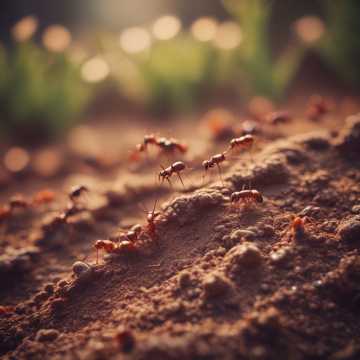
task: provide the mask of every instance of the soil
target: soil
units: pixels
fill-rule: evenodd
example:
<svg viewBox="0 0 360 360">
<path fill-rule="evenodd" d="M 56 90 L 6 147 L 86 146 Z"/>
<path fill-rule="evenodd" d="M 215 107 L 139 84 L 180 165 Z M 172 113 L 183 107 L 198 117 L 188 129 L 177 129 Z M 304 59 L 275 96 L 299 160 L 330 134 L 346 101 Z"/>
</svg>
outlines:
<svg viewBox="0 0 360 360">
<path fill-rule="evenodd" d="M 57 190 L 55 203 L 17 210 L 0 224 L 0 354 L 5 359 L 318 359 L 360 359 L 360 353 L 360 115 L 344 120 L 348 114 L 341 106 L 316 122 L 304 118 L 304 103 L 300 100 L 291 104 L 292 121 L 274 126 L 259 122 L 254 151 L 230 155 L 222 167 L 223 182 L 214 168 L 203 180 L 201 161 L 226 148 L 228 139 L 217 142 L 207 136 L 204 127 L 190 120 L 171 124 L 171 132 L 163 131 L 170 123 L 153 125 L 139 121 L 116 122 L 110 119 L 73 130 L 68 143 L 57 146 L 54 150 L 60 165 L 46 176 L 31 166 L 21 174 L 2 176 L 1 200 L 5 203 L 19 191 L 28 199 L 41 188 Z M 161 165 L 181 158 L 158 157 L 154 152 L 133 165 L 128 162 L 128 150 L 150 131 L 185 139 L 189 145 L 189 151 L 182 159 L 189 167 L 183 172 L 185 188 L 174 178 L 173 188 L 156 180 Z M 161 214 L 157 223 L 157 240 L 150 242 L 134 255 L 118 256 L 101 253 L 98 265 L 93 244 L 98 239 L 106 239 L 137 223 L 146 224 L 146 215 L 138 208 L 141 203 L 151 209 L 157 198 Z M 69 187 L 78 184 L 86 185 L 90 190 L 82 199 L 87 209 L 68 218 L 68 223 L 49 228 L 45 226 L 66 206 Z M 245 186 L 254 188 L 262 193 L 264 202 L 230 207 L 229 195 Z M 303 220 L 303 228 L 295 229 L 291 226 L 296 215 Z"/>
</svg>

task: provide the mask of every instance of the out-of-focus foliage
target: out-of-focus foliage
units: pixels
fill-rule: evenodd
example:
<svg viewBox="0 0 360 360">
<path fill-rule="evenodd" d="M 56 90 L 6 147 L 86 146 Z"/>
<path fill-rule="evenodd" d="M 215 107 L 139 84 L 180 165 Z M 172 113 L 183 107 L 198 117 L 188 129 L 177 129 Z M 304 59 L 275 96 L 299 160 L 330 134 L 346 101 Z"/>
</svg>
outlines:
<svg viewBox="0 0 360 360">
<path fill-rule="evenodd" d="M 63 132 L 77 121 L 81 112 L 89 99 L 90 90 L 83 82 L 80 76 L 80 65 L 73 62 L 66 52 L 52 52 L 35 44 L 30 38 L 23 41 L 15 42 L 10 49 L 0 48 L 0 135 L 30 142 L 47 139 Z"/>
<path fill-rule="evenodd" d="M 111 65 L 113 73 L 119 84 L 121 92 L 146 104 L 153 110 L 157 112 L 173 110 L 177 111 L 191 108 L 197 103 L 200 95 L 206 93 L 209 89 L 213 88 L 216 75 L 216 59 L 217 55 L 214 48 L 208 44 L 197 42 L 187 34 L 184 33 L 170 40 L 157 41 L 148 50 L 135 54 L 124 54 L 119 48 L 117 52 L 109 51 L 107 58 Z"/>
<path fill-rule="evenodd" d="M 359 64 L 360 58 L 360 1 L 356 0 L 324 0 L 325 16 L 326 26 L 327 30 L 323 40 L 320 44 L 320 50 L 327 60 L 332 64 L 342 78 L 358 87 L 360 84 L 360 68 Z"/>
<path fill-rule="evenodd" d="M 274 61 L 270 45 L 269 32 L 269 25 L 271 13 L 271 2 L 267 0 L 254 0 L 248 1 L 228 0 L 224 0 L 224 4 L 226 8 L 240 24 L 243 34 L 243 40 L 236 53 L 237 63 L 238 68 L 233 70 L 233 75 L 238 76 L 239 80 L 246 89 L 247 93 L 265 96 L 274 100 L 280 100 L 284 95 L 287 87 L 289 83 L 294 76 L 300 64 L 304 54 L 305 46 L 299 42 L 295 45 L 290 46 Z"/>
</svg>

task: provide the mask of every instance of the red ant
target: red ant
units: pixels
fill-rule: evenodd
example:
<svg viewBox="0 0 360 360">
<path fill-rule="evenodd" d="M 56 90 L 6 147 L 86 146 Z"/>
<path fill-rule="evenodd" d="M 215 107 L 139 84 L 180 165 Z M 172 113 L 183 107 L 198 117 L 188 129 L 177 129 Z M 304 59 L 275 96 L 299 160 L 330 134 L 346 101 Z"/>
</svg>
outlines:
<svg viewBox="0 0 360 360">
<path fill-rule="evenodd" d="M 177 150 L 181 153 L 186 153 L 188 149 L 187 145 L 182 143 L 176 139 L 172 138 L 168 139 L 164 137 L 157 138 L 153 133 L 149 135 L 145 135 L 143 142 L 136 145 L 136 153 L 144 152 L 148 150 L 148 145 L 154 145 L 158 147 L 161 151 L 173 153 Z M 136 155 L 132 154 L 130 157 L 136 159 Z"/>
<path fill-rule="evenodd" d="M 228 149 L 226 152 L 230 150 L 239 149 L 244 149 L 252 147 L 254 143 L 254 138 L 252 135 L 248 134 L 237 138 L 235 138 L 230 141 L 230 144 Z"/>
<path fill-rule="evenodd" d="M 319 95 L 313 95 L 309 100 L 308 108 L 307 109 L 306 113 L 307 117 L 311 120 L 318 120 L 324 115 L 328 113 L 331 109 L 331 105 L 329 101 L 323 97 Z"/>
<path fill-rule="evenodd" d="M 157 238 L 156 227 L 157 226 L 156 221 L 156 219 L 160 216 L 160 212 L 156 211 L 155 212 L 157 201 L 159 200 L 156 200 L 152 211 L 148 211 L 144 206 L 144 209 L 142 209 L 147 215 L 147 224 L 144 231 L 143 232 L 150 236 L 150 237 L 154 242 Z"/>
<path fill-rule="evenodd" d="M 220 153 L 213 156 L 208 160 L 206 160 L 202 162 L 202 166 L 204 167 L 205 172 L 216 165 L 218 169 L 221 182 L 223 182 L 222 178 L 222 174 L 220 164 L 226 160 L 225 153 L 227 152 L 222 152 L 224 153 Z M 203 178 L 203 180 L 205 176 L 204 174 Z"/>
<path fill-rule="evenodd" d="M 151 135 L 145 135 L 142 143 L 140 143 L 136 145 L 136 149 L 138 152 L 142 152 L 147 151 L 148 147 L 148 145 L 152 144 L 153 145 L 157 145 L 157 139 L 155 135 L 153 134 L 149 134 Z"/>
<path fill-rule="evenodd" d="M 177 150 L 181 153 L 186 153 L 188 149 L 187 145 L 179 142 L 177 139 L 172 138 L 168 139 L 164 138 L 161 138 L 157 140 L 157 144 L 159 148 L 165 152 L 168 152 L 173 153 Z"/>
<path fill-rule="evenodd" d="M 257 190 L 253 189 L 251 190 L 244 190 L 233 192 L 230 197 L 230 201 L 232 205 L 234 204 L 238 205 L 240 203 L 244 203 L 247 205 L 251 203 L 262 203 L 263 201 L 263 197 L 261 193 Z"/>
<path fill-rule="evenodd" d="M 183 186 L 184 186 L 184 184 L 180 174 L 180 172 L 184 170 L 186 167 L 185 163 L 181 161 L 178 161 L 169 166 L 170 167 L 165 168 L 161 165 L 162 171 L 159 172 L 158 179 L 162 181 L 167 180 L 170 186 L 172 186 L 170 179 L 171 176 L 175 173 L 177 174 Z"/>
<path fill-rule="evenodd" d="M 127 240 L 123 240 L 118 243 L 116 243 L 110 240 L 97 240 L 94 245 L 94 247 L 96 250 L 97 256 L 96 260 L 96 264 L 98 264 L 98 256 L 99 250 L 103 249 L 106 253 L 115 253 L 121 255 L 130 255 L 138 252 L 139 248 L 137 244 L 131 241 Z"/>
<path fill-rule="evenodd" d="M 34 195 L 32 202 L 35 205 L 40 205 L 49 203 L 53 202 L 55 198 L 55 194 L 53 191 L 45 189 L 40 191 Z"/>
<path fill-rule="evenodd" d="M 0 221 L 8 218 L 12 216 L 17 209 L 21 209 L 23 210 L 43 204 L 53 202 L 55 195 L 52 191 L 48 190 L 42 190 L 35 194 L 31 201 L 26 200 L 22 195 L 16 195 L 11 198 L 10 199 L 7 205 L 0 206 Z"/>
<path fill-rule="evenodd" d="M 266 121 L 274 125 L 276 125 L 282 123 L 286 123 L 290 121 L 291 120 L 291 116 L 289 112 L 285 110 L 281 111 L 276 111 L 271 113 L 266 116 Z"/>
<path fill-rule="evenodd" d="M 306 216 L 302 218 L 299 216 L 295 216 L 293 219 L 291 224 L 290 225 L 291 231 L 292 229 L 292 234 L 295 239 L 299 239 L 305 236 L 305 223 L 310 222 L 308 223 L 313 223 L 313 222 L 310 218 Z"/>
<path fill-rule="evenodd" d="M 30 207 L 31 203 L 24 198 L 24 197 L 20 195 L 16 195 L 9 199 L 9 206 L 11 210 L 15 210 L 17 208 L 25 209 Z"/>
<path fill-rule="evenodd" d="M 45 232 L 47 234 L 54 232 L 56 229 L 63 225 L 67 224 L 67 222 L 68 218 L 79 213 L 84 209 L 75 204 L 69 204 L 66 209 L 52 219 L 50 223 L 44 224 L 42 228 Z"/>
</svg>

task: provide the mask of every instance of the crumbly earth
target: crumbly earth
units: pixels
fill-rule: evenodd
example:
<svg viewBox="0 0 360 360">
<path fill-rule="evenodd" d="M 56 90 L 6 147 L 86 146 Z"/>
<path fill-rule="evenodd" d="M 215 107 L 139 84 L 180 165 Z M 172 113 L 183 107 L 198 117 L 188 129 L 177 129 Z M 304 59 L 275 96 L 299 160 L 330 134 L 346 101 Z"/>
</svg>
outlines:
<svg viewBox="0 0 360 360">
<path fill-rule="evenodd" d="M 0 244 L 0 354 L 6 359 L 306 359 L 360 359 L 360 148 L 360 117 L 354 116 L 345 125 L 343 119 L 309 125 L 296 135 L 297 123 L 273 130 L 265 128 L 258 136 L 258 145 L 250 157 L 247 153 L 231 157 L 223 168 L 223 182 L 219 181 L 216 170 L 203 181 L 199 161 L 224 148 L 225 143 L 203 142 L 197 146 L 202 150 L 190 154 L 185 160 L 192 164 L 185 176 L 185 189 L 176 181 L 173 188 L 153 181 L 159 166 L 155 160 L 145 161 L 129 171 L 117 164 L 116 171 L 100 176 L 101 172 L 72 175 L 72 180 L 90 185 L 90 191 L 86 198 L 87 210 L 71 218 L 69 224 L 44 232 L 43 226 L 66 202 L 65 191 L 60 190 L 56 203 L 36 210 L 24 209 L 0 224 L 1 237 Z M 158 241 L 132 257 L 101 256 L 101 262 L 96 265 L 93 244 L 96 239 L 107 239 L 121 228 L 127 228 L 137 222 L 144 223 L 144 216 L 137 206 L 140 201 L 151 207 L 157 197 L 161 206 L 161 216 L 157 227 Z M 229 206 L 229 194 L 250 184 L 264 195 L 263 204 L 235 207 Z M 295 215 L 304 218 L 304 231 L 296 234 L 291 227 Z M 49 182 L 55 189 L 63 189 L 65 174 Z M 22 189 L 15 184 L 1 196 L 5 198 Z M 28 196 L 33 190 L 26 179 L 23 189 Z M 75 261 L 86 262 L 73 267 Z"/>
</svg>

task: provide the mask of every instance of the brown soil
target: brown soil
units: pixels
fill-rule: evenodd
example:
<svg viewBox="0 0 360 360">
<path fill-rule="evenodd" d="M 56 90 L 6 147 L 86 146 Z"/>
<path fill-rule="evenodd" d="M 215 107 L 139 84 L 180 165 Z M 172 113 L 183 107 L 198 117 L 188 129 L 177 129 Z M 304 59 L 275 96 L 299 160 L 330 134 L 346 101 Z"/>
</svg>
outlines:
<svg viewBox="0 0 360 360">
<path fill-rule="evenodd" d="M 227 143 L 216 143 L 202 136 L 202 130 L 187 122 L 172 131 L 179 139 L 188 139 L 191 150 L 184 160 L 192 166 L 184 173 L 185 189 L 176 181 L 173 189 L 155 181 L 160 162 L 167 164 L 168 159 L 151 159 L 129 169 L 126 163 L 126 150 L 147 132 L 137 123 L 117 131 L 113 124 L 96 126 L 101 151 L 110 161 L 93 164 L 71 150 L 72 158 L 55 177 L 44 180 L 31 173 L 12 179 L 0 196 L 4 201 L 20 190 L 28 197 L 42 187 L 51 187 L 59 192 L 56 203 L 36 210 L 20 210 L 0 224 L 1 237 L 0 242 L 0 355 L 12 359 L 360 359 L 360 324 L 359 317 L 360 295 L 360 118 L 351 119 L 345 125 L 343 109 L 317 122 L 304 120 L 301 103 L 292 122 L 274 127 L 262 125 L 253 156 L 246 154 L 231 157 L 224 167 L 224 185 L 219 181 L 216 170 L 202 183 L 201 160 L 225 147 Z M 157 197 L 163 211 L 158 226 L 158 242 L 147 247 L 138 256 L 106 256 L 96 265 L 93 244 L 96 239 L 107 239 L 121 228 L 144 222 L 144 215 L 138 207 L 140 201 L 151 207 Z M 78 182 L 91 188 L 87 198 L 88 210 L 70 218 L 69 224 L 44 232 L 43 224 L 50 221 L 65 204 L 67 187 Z M 236 208 L 229 207 L 229 194 L 250 183 L 265 196 L 262 204 Z M 305 218 L 304 232 L 294 232 L 290 226 L 295 215 Z M 75 275 L 71 265 L 77 260 L 85 261 L 82 274 Z M 95 148 L 92 137 L 88 148 Z"/>
</svg>

